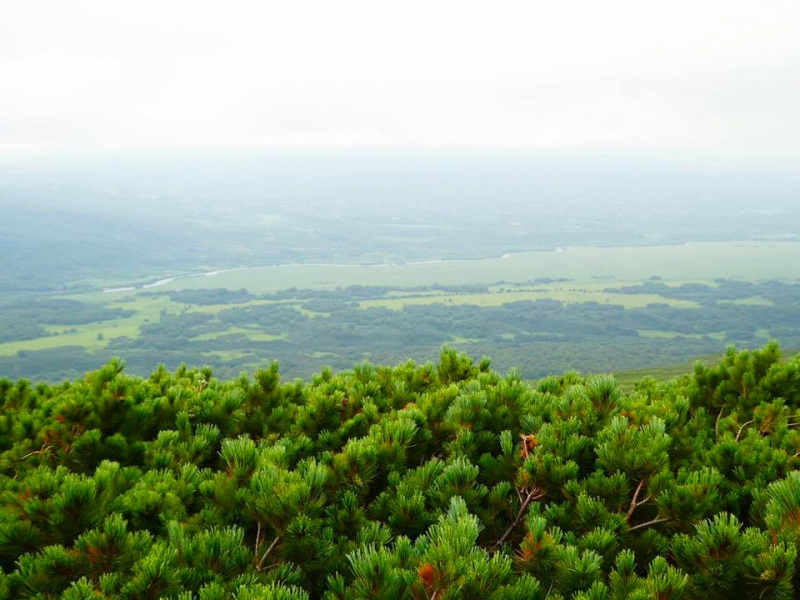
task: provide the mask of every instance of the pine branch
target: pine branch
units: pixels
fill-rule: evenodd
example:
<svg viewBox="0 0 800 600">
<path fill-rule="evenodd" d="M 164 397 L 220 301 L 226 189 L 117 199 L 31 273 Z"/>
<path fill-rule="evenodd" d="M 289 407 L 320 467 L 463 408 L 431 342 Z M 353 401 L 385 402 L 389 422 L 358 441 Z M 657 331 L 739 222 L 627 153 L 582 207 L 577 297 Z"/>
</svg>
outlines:
<svg viewBox="0 0 800 600">
<path fill-rule="evenodd" d="M 629 528 L 629 531 L 632 531 L 643 528 L 660 523 L 665 522 L 671 520 L 668 518 L 657 518 L 650 521 L 643 523 L 639 524 Z"/>
<path fill-rule="evenodd" d="M 266 559 L 275 548 L 281 539 L 281 535 L 277 535 L 273 541 L 267 549 L 257 565 L 256 568 L 257 571 L 261 571 L 263 564 Z"/>
<path fill-rule="evenodd" d="M 44 452 L 49 449 L 49 446 L 45 444 L 38 450 L 30 452 L 20 458 L 19 461 L 24 460 L 30 457 Z"/>
<path fill-rule="evenodd" d="M 741 425 L 737 433 L 736 440 L 738 442 L 745 427 L 751 424 L 756 420 L 752 419 L 748 421 Z"/>
<path fill-rule="evenodd" d="M 502 536 L 491 548 L 492 551 L 503 544 L 508 538 L 519 523 L 531 502 L 542 498 L 546 494 L 534 487 L 527 495 L 518 512 L 514 520 Z"/>
<path fill-rule="evenodd" d="M 720 421 L 725 408 L 724 404 L 720 409 L 720 410 L 717 417 L 715 427 L 715 444 L 718 440 L 718 433 Z"/>
<path fill-rule="evenodd" d="M 636 509 L 649 501 L 653 496 L 649 494 L 641 501 L 637 502 L 640 493 L 644 485 L 645 481 L 644 478 L 639 484 L 636 489 L 632 498 L 629 509 L 626 515 L 626 519 L 630 522 L 631 517 Z"/>
<path fill-rule="evenodd" d="M 254 556 L 256 558 L 258 557 L 261 541 L 261 521 L 258 521 L 257 526 L 257 532 L 255 545 Z"/>
</svg>

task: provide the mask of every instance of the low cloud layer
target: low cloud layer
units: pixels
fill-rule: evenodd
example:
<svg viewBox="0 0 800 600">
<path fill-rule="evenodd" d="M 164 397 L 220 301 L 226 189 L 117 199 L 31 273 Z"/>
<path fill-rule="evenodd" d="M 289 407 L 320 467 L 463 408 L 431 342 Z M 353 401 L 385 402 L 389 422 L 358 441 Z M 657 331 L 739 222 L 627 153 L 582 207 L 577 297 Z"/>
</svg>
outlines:
<svg viewBox="0 0 800 600">
<path fill-rule="evenodd" d="M 508 146 L 629 149 L 642 148 L 709 151 L 739 149 L 756 157 L 763 152 L 796 155 L 800 146 L 800 46 L 796 37 L 800 3 L 789 1 L 535 2 L 353 1 L 232 2 L 83 0 L 79 3 L 28 1 L 6 3 L 0 23 L 0 153 L 57 152 L 74 149 L 143 148 L 180 146 L 269 145 Z"/>
</svg>

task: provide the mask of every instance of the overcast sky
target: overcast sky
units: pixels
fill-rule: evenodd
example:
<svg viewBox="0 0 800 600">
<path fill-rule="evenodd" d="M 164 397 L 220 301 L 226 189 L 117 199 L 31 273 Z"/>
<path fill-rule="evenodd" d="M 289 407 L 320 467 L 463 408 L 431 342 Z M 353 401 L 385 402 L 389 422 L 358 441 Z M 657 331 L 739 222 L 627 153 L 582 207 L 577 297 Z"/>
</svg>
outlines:
<svg viewBox="0 0 800 600">
<path fill-rule="evenodd" d="M 800 155 L 800 0 L 677 0 L 501 1 L 374 0 L 270 1 L 141 0 L 0 0 L 0 153 L 11 154 L 87 149 L 252 145 L 512 146 L 620 149 L 643 148 L 709 151 L 736 147 L 754 155 L 770 152 Z"/>
</svg>

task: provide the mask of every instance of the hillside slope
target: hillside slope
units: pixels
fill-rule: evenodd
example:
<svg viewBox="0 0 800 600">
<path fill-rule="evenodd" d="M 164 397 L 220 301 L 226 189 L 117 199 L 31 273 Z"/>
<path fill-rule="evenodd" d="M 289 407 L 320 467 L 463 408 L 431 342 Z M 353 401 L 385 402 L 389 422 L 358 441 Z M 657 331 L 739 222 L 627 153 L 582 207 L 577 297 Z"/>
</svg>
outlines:
<svg viewBox="0 0 800 600">
<path fill-rule="evenodd" d="M 797 565 L 800 539 L 800 358 L 783 363 L 777 343 L 754 352 L 728 352 L 717 366 L 697 365 L 691 375 L 666 384 L 647 378 L 627 394 L 611 376 L 553 375 L 530 386 L 515 371 L 503 376 L 453 350 L 443 349 L 438 364 L 362 365 L 340 373 L 324 370 L 308 382 L 281 383 L 277 365 L 230 381 L 216 380 L 209 369 L 158 370 L 146 379 L 124 375 L 122 362 L 114 361 L 77 381 L 51 386 L 0 380 L 0 598 L 240 600 L 326 598 L 505 599 L 790 598 L 800 590 Z"/>
</svg>

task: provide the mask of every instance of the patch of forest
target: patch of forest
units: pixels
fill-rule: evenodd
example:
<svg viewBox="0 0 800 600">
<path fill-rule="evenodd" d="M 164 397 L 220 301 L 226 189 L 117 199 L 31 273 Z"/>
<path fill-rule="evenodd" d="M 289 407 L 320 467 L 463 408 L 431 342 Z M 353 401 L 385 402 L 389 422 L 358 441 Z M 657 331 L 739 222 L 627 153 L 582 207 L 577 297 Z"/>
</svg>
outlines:
<svg viewBox="0 0 800 600">
<path fill-rule="evenodd" d="M 51 334 L 44 325 L 59 326 L 72 326 L 105 321 L 122 318 L 132 315 L 133 311 L 117 308 L 108 308 L 68 299 L 44 299 L 33 301 L 26 299 L 0 302 L 0 343 L 33 339 Z"/>
<path fill-rule="evenodd" d="M 626 306 L 609 301 L 515 300 L 519 296 L 482 285 L 393 287 L 381 286 L 353 286 L 332 290 L 289 289 L 259 296 L 246 290 L 204 289 L 147 292 L 105 304 L 77 303 L 76 316 L 95 313 L 98 324 L 72 335 L 48 336 L 47 347 L 29 349 L 12 344 L 12 352 L 0 353 L 0 371 L 10 376 L 53 381 L 73 378 L 116 355 L 125 356 L 131 373 L 147 375 L 159 362 L 174 370 L 183 362 L 212 365 L 221 377 L 232 377 L 278 359 L 286 376 L 309 378 L 326 365 L 343 370 L 364 359 L 391 365 L 411 356 L 433 361 L 442 345 L 448 343 L 476 355 L 490 354 L 500 371 L 518 366 L 524 378 L 533 379 L 568 368 L 588 373 L 660 367 L 683 363 L 699 356 L 719 353 L 726 344 L 757 348 L 772 337 L 788 348 L 800 348 L 800 285 L 777 281 L 756 282 L 730 281 L 668 285 L 656 280 L 633 286 L 610 288 L 613 298 L 660 298 Z M 36 317 L 41 301 L 18 301 L 10 312 L 17 328 L 61 330 L 46 323 L 47 311 Z M 544 294 L 583 296 L 581 283 L 539 279 L 503 289 L 545 290 Z M 404 303 L 398 308 L 373 304 L 383 302 Z M 492 301 L 482 305 L 471 302 L 482 297 Z M 671 302 L 691 302 L 689 307 Z"/>
<path fill-rule="evenodd" d="M 361 363 L 346 371 L 322 370 L 307 381 L 282 382 L 277 363 L 250 375 L 222 381 L 208 368 L 157 369 L 145 378 L 125 374 L 118 359 L 75 380 L 53 385 L 0 379 L 0 598 L 243 600 L 490 599 L 494 600 L 703 598 L 794 598 L 800 588 L 798 553 L 800 535 L 800 357 L 785 361 L 774 341 L 758 351 L 728 351 L 716 365 L 697 364 L 693 371 L 665 384 L 645 376 L 628 393 L 611 376 L 566 373 L 527 384 L 516 369 L 503 376 L 492 370 L 489 358 L 475 360 L 444 347 L 436 363 L 404 362 L 392 367 Z"/>
</svg>

